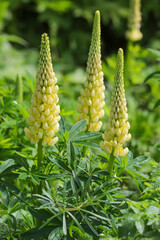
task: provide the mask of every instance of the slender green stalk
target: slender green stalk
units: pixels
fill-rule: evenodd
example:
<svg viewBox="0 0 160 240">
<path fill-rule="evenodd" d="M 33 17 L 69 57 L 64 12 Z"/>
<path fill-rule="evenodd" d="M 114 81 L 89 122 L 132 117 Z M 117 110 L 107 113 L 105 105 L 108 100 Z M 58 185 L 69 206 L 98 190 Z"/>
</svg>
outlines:
<svg viewBox="0 0 160 240">
<path fill-rule="evenodd" d="M 23 83 L 22 78 L 20 74 L 17 75 L 16 87 L 16 91 L 18 99 L 18 100 L 21 104 L 23 101 Z"/>
<path fill-rule="evenodd" d="M 109 164 L 108 168 L 108 172 L 111 174 L 113 170 L 114 158 L 113 154 L 110 154 Z"/>
<path fill-rule="evenodd" d="M 37 154 L 37 169 L 39 170 L 41 168 L 43 159 L 43 148 L 42 143 L 43 139 L 44 138 L 40 139 L 38 143 Z M 42 182 L 40 182 L 39 185 L 36 185 L 36 190 L 35 188 L 36 194 L 37 194 L 41 195 L 42 191 Z M 39 227 L 41 225 L 41 221 L 39 219 L 35 219 L 36 221 L 35 220 L 36 227 Z M 36 204 L 39 205 L 39 203 Z"/>
<path fill-rule="evenodd" d="M 43 157 L 43 153 L 42 140 L 44 139 L 40 139 L 38 143 L 37 156 L 37 168 L 40 168 L 42 163 Z"/>
<path fill-rule="evenodd" d="M 43 156 L 43 148 L 42 143 L 43 139 L 40 139 L 38 143 L 37 154 L 37 169 L 39 170 L 42 164 Z M 42 185 L 40 181 L 40 184 L 37 186 L 36 191 L 37 194 L 41 194 L 42 190 Z"/>
</svg>

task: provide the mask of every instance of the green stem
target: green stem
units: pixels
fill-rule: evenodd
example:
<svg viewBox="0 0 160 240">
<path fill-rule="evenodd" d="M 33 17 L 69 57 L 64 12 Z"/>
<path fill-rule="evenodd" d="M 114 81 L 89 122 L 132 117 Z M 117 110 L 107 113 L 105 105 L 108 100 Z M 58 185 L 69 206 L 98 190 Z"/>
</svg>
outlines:
<svg viewBox="0 0 160 240">
<path fill-rule="evenodd" d="M 40 139 L 38 143 L 37 154 L 37 169 L 39 170 L 42 164 L 43 156 L 43 152 L 42 139 Z M 42 191 L 42 184 L 40 181 L 39 185 L 36 185 L 36 194 L 37 194 L 41 195 Z M 36 219 L 36 227 L 39 227 L 41 225 L 41 221 L 38 219 Z M 38 205 L 40 204 L 38 203 L 37 203 Z"/>
<path fill-rule="evenodd" d="M 40 139 L 38 143 L 37 156 L 37 168 L 40 168 L 42 163 L 43 157 L 42 141 L 42 139 Z"/>
<path fill-rule="evenodd" d="M 108 172 L 111 174 L 113 170 L 114 158 L 113 154 L 110 154 L 109 164 L 108 168 Z"/>
<path fill-rule="evenodd" d="M 85 157 L 87 152 L 87 146 L 83 146 L 82 157 Z"/>
<path fill-rule="evenodd" d="M 42 164 L 43 156 L 43 150 L 42 143 L 42 139 L 40 139 L 38 143 L 37 156 L 37 169 L 39 170 Z M 40 183 L 37 187 L 36 189 L 36 193 L 40 195 L 42 191 L 41 189 L 42 185 L 41 187 L 41 181 Z"/>
</svg>

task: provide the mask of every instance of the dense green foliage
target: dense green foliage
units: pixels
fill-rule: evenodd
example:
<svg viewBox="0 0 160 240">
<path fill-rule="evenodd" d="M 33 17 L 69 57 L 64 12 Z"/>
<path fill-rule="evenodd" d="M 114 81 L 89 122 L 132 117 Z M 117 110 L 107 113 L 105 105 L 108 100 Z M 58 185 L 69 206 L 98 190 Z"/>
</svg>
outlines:
<svg viewBox="0 0 160 240">
<path fill-rule="evenodd" d="M 78 240 L 86 239 L 91 240 L 138 240 L 159 240 L 160 230 L 160 127 L 160 58 L 159 45 L 159 34 L 158 27 L 160 23 L 159 14 L 160 6 L 158 0 L 147 1 L 142 0 L 142 23 L 143 40 L 138 43 L 128 43 L 124 36 L 127 28 L 128 6 L 128 1 L 122 0 L 77 1 L 69 0 L 53 1 L 33 0 L 1 0 L 0 5 L 0 54 L 0 185 L 0 239 L 19 239 Z M 123 47 L 125 55 L 125 85 L 129 119 L 132 138 L 128 145 L 130 152 L 124 158 L 116 157 L 112 176 L 107 171 L 109 156 L 100 149 L 101 133 L 84 133 L 85 120 L 75 123 L 75 118 L 77 114 L 77 99 L 86 76 L 85 68 L 91 35 L 93 14 L 96 9 L 101 10 L 102 24 L 102 52 L 104 79 L 106 88 L 105 95 L 105 115 L 101 132 L 105 131 L 109 116 L 111 95 L 116 63 L 116 54 L 119 47 Z M 53 147 L 46 147 L 42 167 L 38 169 L 36 147 L 30 144 L 24 134 L 31 96 L 35 88 L 35 79 L 40 41 L 40 34 L 47 31 L 50 36 L 54 70 L 58 79 L 61 113 L 60 130 L 58 134 L 59 142 Z M 41 193 L 37 190 L 41 185 Z"/>
</svg>

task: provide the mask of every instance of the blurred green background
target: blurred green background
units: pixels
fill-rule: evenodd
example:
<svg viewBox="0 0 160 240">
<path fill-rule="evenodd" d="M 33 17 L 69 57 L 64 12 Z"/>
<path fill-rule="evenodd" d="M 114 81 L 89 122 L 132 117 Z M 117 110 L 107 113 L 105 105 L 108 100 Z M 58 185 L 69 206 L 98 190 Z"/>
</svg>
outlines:
<svg viewBox="0 0 160 240">
<path fill-rule="evenodd" d="M 160 53 L 153 51 L 160 49 L 160 0 L 142 0 L 142 23 L 141 30 L 143 34 L 143 39 L 137 43 L 128 43 L 125 37 L 125 33 L 127 29 L 127 22 L 129 11 L 129 1 L 125 0 L 48 0 L 0 0 L 0 80 L 1 120 L 2 124 L 1 133 L 5 138 L 9 137 L 14 144 L 15 134 L 18 134 L 20 140 L 25 124 L 24 118 L 28 117 L 26 110 L 29 108 L 31 95 L 34 90 L 35 78 L 39 52 L 40 48 L 40 38 L 42 33 L 47 32 L 50 38 L 52 58 L 54 70 L 57 76 L 60 89 L 59 94 L 61 106 L 61 114 L 73 122 L 76 115 L 77 98 L 85 80 L 85 71 L 91 36 L 92 28 L 92 23 L 95 10 L 99 9 L 101 13 L 102 45 L 102 54 L 104 77 L 106 88 L 106 99 L 105 114 L 102 131 L 104 131 L 106 123 L 109 119 L 110 99 L 116 62 L 116 54 L 119 47 L 123 48 L 125 52 L 125 78 L 126 94 L 128 105 L 129 120 L 131 125 L 131 130 L 132 138 L 129 144 L 129 148 L 135 155 L 142 154 L 147 154 L 159 161 L 160 145 L 160 107 L 153 108 L 159 99 L 160 85 L 160 75 L 156 74 L 144 84 L 145 78 L 152 73 L 160 71 Z M 17 75 L 22 76 L 24 93 L 24 105 L 21 111 L 14 105 L 17 100 Z M 7 125 L 6 121 L 8 122 L 16 118 L 20 118 L 18 133 L 16 132 L 17 122 Z M 7 106 L 11 106 L 9 110 Z M 14 111 L 18 112 L 16 115 Z"/>
</svg>

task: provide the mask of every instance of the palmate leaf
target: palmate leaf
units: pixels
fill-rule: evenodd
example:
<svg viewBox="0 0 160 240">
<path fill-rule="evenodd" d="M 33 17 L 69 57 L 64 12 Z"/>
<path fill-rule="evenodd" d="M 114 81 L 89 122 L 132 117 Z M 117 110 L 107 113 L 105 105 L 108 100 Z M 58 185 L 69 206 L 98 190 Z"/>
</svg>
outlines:
<svg viewBox="0 0 160 240">
<path fill-rule="evenodd" d="M 133 159 L 133 155 L 131 151 L 129 151 L 129 153 L 124 157 L 119 157 L 118 155 L 117 159 L 120 165 L 124 167 L 125 166 L 127 168 L 131 168 L 138 167 L 143 164 L 150 161 L 150 157 L 144 155 L 134 158 Z M 125 163 L 123 162 L 126 161 Z"/>
<path fill-rule="evenodd" d="M 133 158 L 133 156 L 132 152 L 130 152 L 124 157 L 119 157 L 118 155 L 117 160 L 119 164 L 120 164 L 121 168 L 118 175 L 122 173 L 124 171 L 128 172 L 128 174 L 132 176 L 138 185 L 140 184 L 137 181 L 136 177 L 141 177 L 145 179 L 148 179 L 148 176 L 136 170 L 136 168 L 141 166 L 143 164 L 150 161 L 150 158 L 147 156 L 143 155 L 136 158 Z"/>
<path fill-rule="evenodd" d="M 58 166 L 62 169 L 68 171 L 66 172 L 71 172 L 71 170 L 60 158 L 60 157 L 55 158 L 55 157 L 52 158 L 48 157 L 49 160 Z"/>
</svg>

